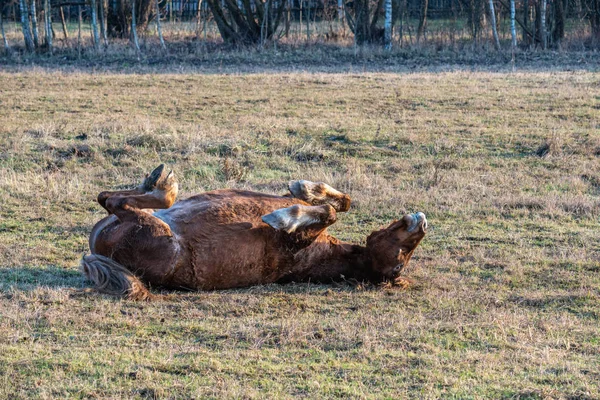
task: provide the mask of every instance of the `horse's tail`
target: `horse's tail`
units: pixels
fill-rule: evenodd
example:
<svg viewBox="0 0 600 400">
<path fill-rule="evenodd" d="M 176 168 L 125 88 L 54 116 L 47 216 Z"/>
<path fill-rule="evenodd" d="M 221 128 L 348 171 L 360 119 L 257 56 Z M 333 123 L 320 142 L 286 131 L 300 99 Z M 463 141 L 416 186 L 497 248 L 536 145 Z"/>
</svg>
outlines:
<svg viewBox="0 0 600 400">
<path fill-rule="evenodd" d="M 133 300 L 153 300 L 155 297 L 147 288 L 142 281 L 126 268 L 122 265 L 107 257 L 96 254 L 93 254 L 82 257 L 80 268 L 81 272 L 93 283 L 96 290 L 101 293 L 122 297 Z"/>
</svg>

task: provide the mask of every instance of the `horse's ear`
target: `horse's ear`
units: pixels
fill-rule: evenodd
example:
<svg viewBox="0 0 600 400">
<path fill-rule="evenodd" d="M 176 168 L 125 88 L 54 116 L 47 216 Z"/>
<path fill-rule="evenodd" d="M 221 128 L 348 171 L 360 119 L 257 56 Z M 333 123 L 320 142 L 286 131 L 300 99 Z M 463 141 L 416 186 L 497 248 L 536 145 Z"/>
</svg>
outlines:
<svg viewBox="0 0 600 400">
<path fill-rule="evenodd" d="M 290 233 L 296 232 L 300 230 L 310 228 L 323 229 L 337 221 L 335 209 L 331 205 L 311 206 L 306 206 L 298 204 L 293 206 L 276 210 L 262 217 L 263 222 L 271 226 L 272 228 Z"/>
</svg>

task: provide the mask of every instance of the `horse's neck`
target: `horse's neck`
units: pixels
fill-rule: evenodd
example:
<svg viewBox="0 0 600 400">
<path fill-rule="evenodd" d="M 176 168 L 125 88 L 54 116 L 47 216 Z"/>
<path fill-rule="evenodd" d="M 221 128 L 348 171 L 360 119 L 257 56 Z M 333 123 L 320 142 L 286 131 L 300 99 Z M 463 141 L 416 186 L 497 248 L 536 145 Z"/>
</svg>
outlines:
<svg viewBox="0 0 600 400">
<path fill-rule="evenodd" d="M 371 279 L 372 271 L 370 258 L 365 247 L 342 242 L 331 236 L 327 235 L 323 235 L 308 248 L 304 250 L 303 261 L 306 264 L 304 269 L 313 280 L 324 281 L 352 279 L 362 280 Z"/>
</svg>

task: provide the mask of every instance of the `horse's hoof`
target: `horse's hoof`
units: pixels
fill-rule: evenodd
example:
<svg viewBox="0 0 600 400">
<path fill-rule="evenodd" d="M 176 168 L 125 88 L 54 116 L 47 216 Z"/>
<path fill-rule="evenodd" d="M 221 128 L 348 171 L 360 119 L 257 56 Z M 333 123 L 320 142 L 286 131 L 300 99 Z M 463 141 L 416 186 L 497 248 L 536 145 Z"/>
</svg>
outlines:
<svg viewBox="0 0 600 400">
<path fill-rule="evenodd" d="M 171 171 L 167 174 L 163 173 L 155 185 L 156 189 L 164 191 L 168 191 L 172 190 L 173 186 L 176 185 L 177 181 L 173 172 L 174 171 Z"/>
<path fill-rule="evenodd" d="M 161 164 L 148 175 L 144 181 L 143 186 L 143 187 L 145 191 L 152 191 L 163 174 L 165 165 Z"/>
</svg>

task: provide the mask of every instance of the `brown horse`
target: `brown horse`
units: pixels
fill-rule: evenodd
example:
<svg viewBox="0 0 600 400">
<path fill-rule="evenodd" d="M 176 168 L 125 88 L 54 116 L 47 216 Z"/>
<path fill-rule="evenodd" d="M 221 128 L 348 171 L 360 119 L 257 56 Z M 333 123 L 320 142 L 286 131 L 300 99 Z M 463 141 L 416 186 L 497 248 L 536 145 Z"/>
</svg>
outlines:
<svg viewBox="0 0 600 400">
<path fill-rule="evenodd" d="M 145 284 L 176 289 L 207 290 L 241 287 L 278 282 L 300 281 L 327 282 L 344 279 L 377 282 L 396 279 L 410 260 L 414 250 L 426 234 L 427 220 L 422 212 L 406 215 L 386 228 L 374 232 L 367 238 L 366 247 L 341 242 L 327 233 L 327 227 L 336 221 L 336 212 L 346 212 L 350 206 L 350 197 L 325 184 L 306 181 L 292 181 L 289 185 L 290 195 L 279 196 L 247 191 L 226 189 L 203 193 L 177 202 L 178 185 L 172 172 L 166 174 L 163 164 L 152 172 L 138 188 L 131 190 L 99 193 L 98 201 L 110 214 L 96 224 L 91 233 L 89 243 L 92 254 L 82 259 L 82 270 L 99 291 L 139 299 L 152 297 Z"/>
</svg>

